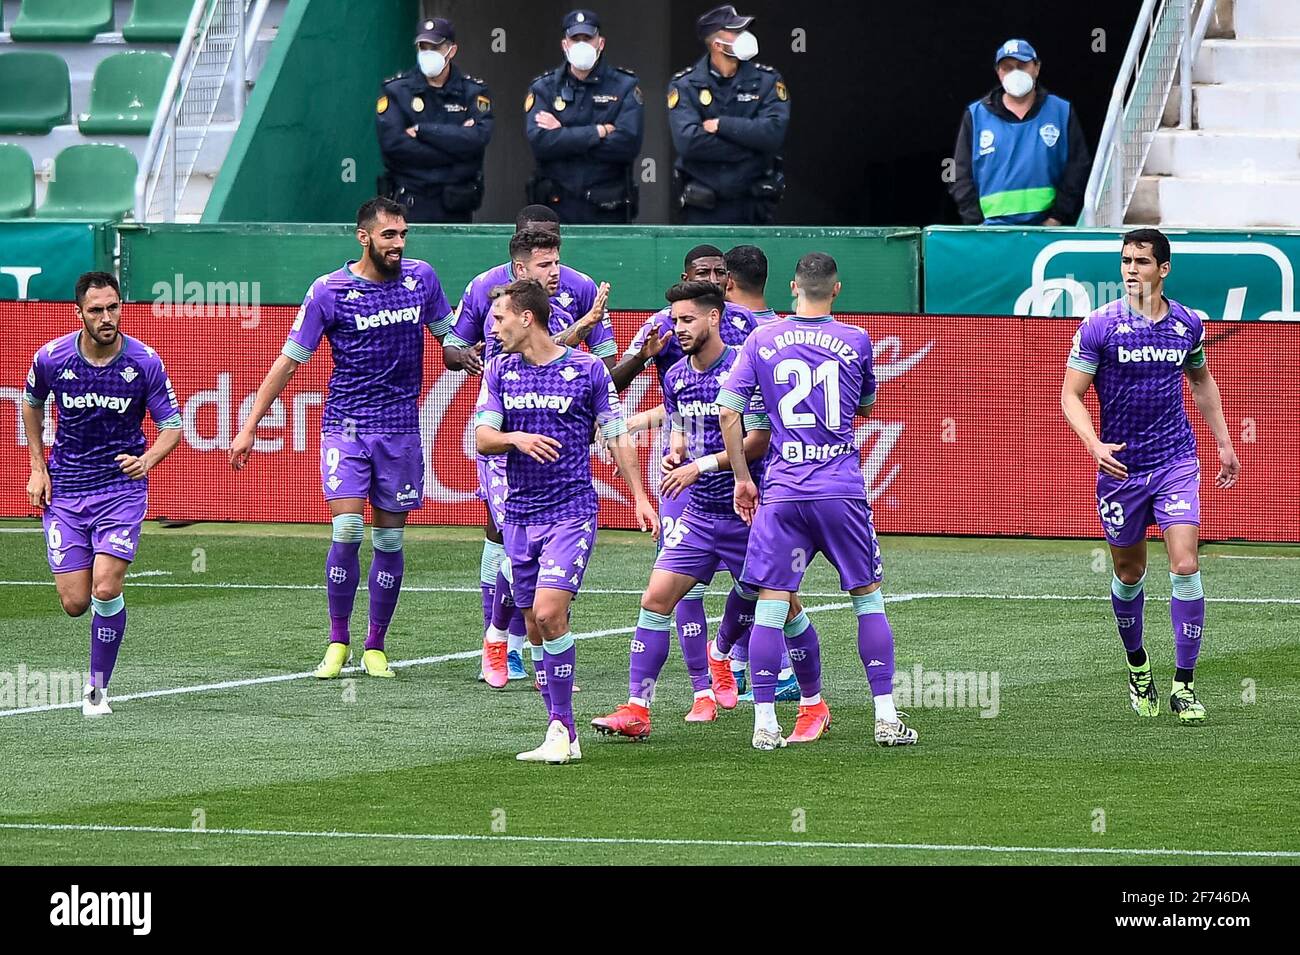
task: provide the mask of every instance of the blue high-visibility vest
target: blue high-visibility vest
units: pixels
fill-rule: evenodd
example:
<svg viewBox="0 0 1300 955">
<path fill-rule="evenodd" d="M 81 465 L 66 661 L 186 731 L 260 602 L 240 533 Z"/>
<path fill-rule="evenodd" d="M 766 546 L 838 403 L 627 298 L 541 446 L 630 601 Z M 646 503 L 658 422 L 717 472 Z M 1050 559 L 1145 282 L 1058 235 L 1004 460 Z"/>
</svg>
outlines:
<svg viewBox="0 0 1300 955">
<path fill-rule="evenodd" d="M 1011 122 L 993 113 L 981 99 L 968 107 L 972 120 L 972 172 L 986 224 L 1037 224 L 1042 222 L 1055 201 L 1056 187 L 1066 166 L 1069 152 L 1069 102 L 1049 93 L 1037 114 L 1029 121 Z"/>
</svg>

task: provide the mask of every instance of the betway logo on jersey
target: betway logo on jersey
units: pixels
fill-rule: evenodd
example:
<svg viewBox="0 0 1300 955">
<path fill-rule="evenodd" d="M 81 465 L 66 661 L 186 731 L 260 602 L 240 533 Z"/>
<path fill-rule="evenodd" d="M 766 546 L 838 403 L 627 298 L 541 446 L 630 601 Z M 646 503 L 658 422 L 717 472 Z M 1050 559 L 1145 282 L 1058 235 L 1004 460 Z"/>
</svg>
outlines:
<svg viewBox="0 0 1300 955">
<path fill-rule="evenodd" d="M 773 344 L 779 349 L 801 344 L 810 345 L 829 351 L 845 363 L 850 364 L 859 358 L 858 353 L 851 345 L 835 336 L 821 330 L 796 328 L 781 333 L 773 338 Z M 761 354 L 767 349 L 759 349 Z M 764 359 L 771 356 L 763 354 Z"/>
<path fill-rule="evenodd" d="M 101 395 L 95 392 L 90 392 L 76 396 L 64 392 L 61 396 L 61 404 L 66 409 L 88 409 L 99 408 L 120 413 L 124 413 L 134 399 L 125 397 Z"/>
<path fill-rule="evenodd" d="M 523 394 L 515 395 L 507 394 L 503 395 L 503 403 L 506 410 L 551 410 L 562 414 L 568 411 L 574 400 L 572 396 L 546 395 L 533 392 L 528 392 Z"/>
<path fill-rule="evenodd" d="M 1120 345 L 1117 350 L 1117 360 L 1121 363 L 1150 362 L 1171 362 L 1178 365 L 1182 364 L 1188 353 L 1188 349 L 1165 348 L 1148 345 L 1136 348 L 1126 348 Z"/>
<path fill-rule="evenodd" d="M 679 404 L 678 409 L 681 416 L 685 418 L 696 417 L 718 417 L 720 408 L 716 402 L 704 402 L 696 400 Z"/>
<path fill-rule="evenodd" d="M 422 306 L 410 306 L 399 309 L 383 309 L 369 316 L 355 316 L 355 322 L 358 330 L 365 330 L 406 323 L 418 323 Z"/>
</svg>

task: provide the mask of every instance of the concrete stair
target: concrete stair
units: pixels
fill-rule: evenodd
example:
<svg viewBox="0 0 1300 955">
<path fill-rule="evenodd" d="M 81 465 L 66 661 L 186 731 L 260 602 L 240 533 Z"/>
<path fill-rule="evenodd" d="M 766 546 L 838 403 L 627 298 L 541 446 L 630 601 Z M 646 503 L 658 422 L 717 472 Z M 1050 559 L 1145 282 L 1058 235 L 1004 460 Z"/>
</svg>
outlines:
<svg viewBox="0 0 1300 955">
<path fill-rule="evenodd" d="M 1191 130 L 1177 129 L 1179 97 L 1177 84 L 1164 115 L 1164 127 L 1157 131 L 1125 221 L 1129 222 L 1224 228 L 1300 227 L 1300 0 L 1237 0 L 1231 5 L 1220 3 L 1220 16 L 1230 6 L 1232 36 L 1214 36 L 1203 41 L 1193 71 Z"/>
</svg>

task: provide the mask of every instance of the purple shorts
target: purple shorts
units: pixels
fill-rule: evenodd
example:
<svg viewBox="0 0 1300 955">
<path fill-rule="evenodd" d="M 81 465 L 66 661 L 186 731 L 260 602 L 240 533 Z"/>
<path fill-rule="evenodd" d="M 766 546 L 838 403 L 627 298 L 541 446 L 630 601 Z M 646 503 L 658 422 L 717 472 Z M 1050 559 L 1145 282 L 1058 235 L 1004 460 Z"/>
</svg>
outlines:
<svg viewBox="0 0 1300 955">
<path fill-rule="evenodd" d="M 1157 522 L 1162 533 L 1170 526 L 1181 524 L 1200 525 L 1199 496 L 1200 470 L 1199 460 L 1191 458 L 1122 480 L 1099 472 L 1097 482 L 1098 512 L 1108 544 L 1119 547 L 1130 547 L 1143 540 L 1150 525 Z"/>
<path fill-rule="evenodd" d="M 750 532 L 743 582 L 751 586 L 791 592 L 798 590 L 807 567 L 818 553 L 824 554 L 840 575 L 841 588 L 847 591 L 881 582 L 883 570 L 870 507 L 863 499 L 819 499 L 806 501 L 780 501 L 760 504 Z"/>
<path fill-rule="evenodd" d="M 85 570 L 93 566 L 95 554 L 106 554 L 130 562 L 134 559 L 147 506 L 147 494 L 144 488 L 120 488 L 100 493 L 54 498 L 44 512 L 43 521 L 49 566 L 54 574 Z"/>
<path fill-rule="evenodd" d="M 691 511 L 678 518 L 671 529 L 663 535 L 662 545 L 654 565 L 656 569 L 687 576 L 703 583 L 709 583 L 721 565 L 739 581 L 744 567 L 750 528 L 734 513 L 729 517 L 706 515 Z"/>
<path fill-rule="evenodd" d="M 504 507 L 508 494 L 506 467 L 506 455 L 494 455 L 490 456 L 478 455 L 476 459 L 476 466 L 479 483 L 475 496 L 486 504 L 492 519 L 499 530 L 504 524 Z"/>
<path fill-rule="evenodd" d="M 512 591 L 515 604 L 521 608 L 533 607 L 535 593 L 538 587 L 578 592 L 593 551 L 596 537 L 596 514 L 588 518 L 571 518 L 552 523 L 529 525 L 503 524 L 502 529 L 506 554 L 511 564 L 513 580 Z"/>
<path fill-rule="evenodd" d="M 347 435 L 340 433 L 322 433 L 320 446 L 322 487 L 326 501 L 343 498 L 368 498 L 374 507 L 391 512 L 403 512 L 419 508 L 423 502 L 424 457 L 419 433 Z"/>
</svg>

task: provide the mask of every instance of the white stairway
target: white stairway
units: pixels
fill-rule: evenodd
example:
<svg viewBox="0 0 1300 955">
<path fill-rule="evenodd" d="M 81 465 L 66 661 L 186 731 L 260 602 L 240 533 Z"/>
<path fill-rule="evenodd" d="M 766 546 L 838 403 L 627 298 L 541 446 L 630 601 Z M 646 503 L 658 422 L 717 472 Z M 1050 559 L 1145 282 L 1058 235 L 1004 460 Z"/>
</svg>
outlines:
<svg viewBox="0 0 1300 955">
<path fill-rule="evenodd" d="M 1231 8 L 1232 36 L 1204 40 L 1193 69 L 1191 130 L 1177 129 L 1178 84 L 1165 115 L 1165 127 L 1157 131 L 1126 221 L 1186 227 L 1240 228 L 1263 227 L 1300 228 L 1300 0 L 1220 0 L 1220 14 Z"/>
</svg>

